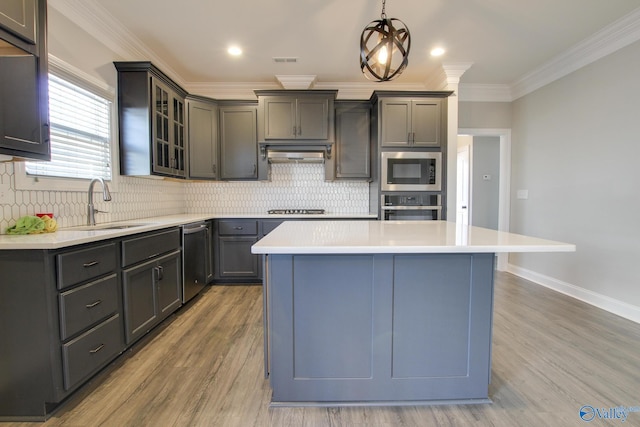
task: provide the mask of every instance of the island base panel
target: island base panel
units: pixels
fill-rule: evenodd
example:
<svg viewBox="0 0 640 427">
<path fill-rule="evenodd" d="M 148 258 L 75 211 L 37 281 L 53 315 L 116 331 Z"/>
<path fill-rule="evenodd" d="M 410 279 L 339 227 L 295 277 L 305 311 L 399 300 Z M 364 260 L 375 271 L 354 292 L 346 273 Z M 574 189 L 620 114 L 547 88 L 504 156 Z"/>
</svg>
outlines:
<svg viewBox="0 0 640 427">
<path fill-rule="evenodd" d="M 273 391 L 272 402 L 326 405 L 341 402 L 345 404 L 402 404 L 406 402 L 448 402 L 471 403 L 488 402 L 488 387 L 490 376 L 494 254 L 423 254 L 303 255 L 266 255 L 267 273 L 265 284 L 266 309 L 265 336 L 268 341 L 267 370 Z"/>
</svg>

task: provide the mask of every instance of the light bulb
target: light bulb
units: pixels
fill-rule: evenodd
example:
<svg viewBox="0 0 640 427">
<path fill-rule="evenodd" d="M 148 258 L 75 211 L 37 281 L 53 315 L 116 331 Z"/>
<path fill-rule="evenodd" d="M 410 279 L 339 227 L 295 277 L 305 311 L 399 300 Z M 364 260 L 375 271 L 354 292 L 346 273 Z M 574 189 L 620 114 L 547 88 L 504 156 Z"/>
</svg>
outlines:
<svg viewBox="0 0 640 427">
<path fill-rule="evenodd" d="M 386 45 L 383 45 L 379 50 L 377 56 L 377 62 L 380 64 L 386 64 L 386 63 L 388 59 L 388 53 Z"/>
</svg>

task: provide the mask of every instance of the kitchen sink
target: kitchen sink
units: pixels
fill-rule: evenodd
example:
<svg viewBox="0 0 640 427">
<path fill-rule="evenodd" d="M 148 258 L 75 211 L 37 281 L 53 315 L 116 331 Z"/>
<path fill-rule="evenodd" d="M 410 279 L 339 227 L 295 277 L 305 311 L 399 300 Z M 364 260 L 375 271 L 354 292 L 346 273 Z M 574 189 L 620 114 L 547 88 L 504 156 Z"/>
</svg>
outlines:
<svg viewBox="0 0 640 427">
<path fill-rule="evenodd" d="M 126 229 L 145 226 L 150 225 L 154 225 L 151 223 L 124 223 L 120 224 L 100 224 L 92 226 L 87 226 L 71 227 L 72 230 L 82 231 L 101 230 L 115 230 Z"/>
</svg>

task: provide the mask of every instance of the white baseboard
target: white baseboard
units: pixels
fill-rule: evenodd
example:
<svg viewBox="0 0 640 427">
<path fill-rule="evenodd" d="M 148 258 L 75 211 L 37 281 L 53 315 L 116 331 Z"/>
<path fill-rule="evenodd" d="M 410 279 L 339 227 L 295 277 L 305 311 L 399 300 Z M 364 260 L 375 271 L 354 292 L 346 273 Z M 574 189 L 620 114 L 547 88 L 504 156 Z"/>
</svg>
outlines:
<svg viewBox="0 0 640 427">
<path fill-rule="evenodd" d="M 600 294 L 560 280 L 508 263 L 506 271 L 515 275 L 574 298 L 640 324 L 640 307 Z"/>
</svg>

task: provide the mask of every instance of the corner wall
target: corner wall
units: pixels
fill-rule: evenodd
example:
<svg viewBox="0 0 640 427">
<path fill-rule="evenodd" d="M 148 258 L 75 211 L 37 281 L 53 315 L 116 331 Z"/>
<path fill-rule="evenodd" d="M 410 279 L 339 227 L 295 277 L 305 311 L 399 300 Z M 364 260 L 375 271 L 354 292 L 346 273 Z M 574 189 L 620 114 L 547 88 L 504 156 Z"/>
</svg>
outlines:
<svg viewBox="0 0 640 427">
<path fill-rule="evenodd" d="M 640 256 L 640 201 L 638 186 L 640 182 L 640 147 L 638 122 L 640 115 L 640 42 L 637 42 L 513 102 L 512 193 L 511 228 L 513 232 L 577 244 L 577 252 L 562 254 L 511 254 L 510 259 L 511 271 L 636 321 L 640 322 L 640 275 L 636 266 Z M 528 198 L 519 200 L 516 196 L 518 190 L 528 190 Z"/>
</svg>

